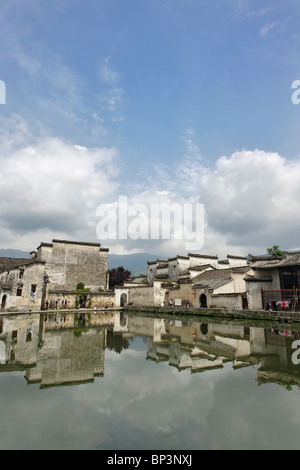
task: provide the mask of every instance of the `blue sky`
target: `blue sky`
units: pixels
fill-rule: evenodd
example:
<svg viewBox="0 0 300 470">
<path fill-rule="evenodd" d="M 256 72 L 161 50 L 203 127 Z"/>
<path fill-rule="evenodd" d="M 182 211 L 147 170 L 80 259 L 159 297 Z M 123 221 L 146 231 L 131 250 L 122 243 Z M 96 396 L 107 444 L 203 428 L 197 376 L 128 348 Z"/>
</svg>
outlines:
<svg viewBox="0 0 300 470">
<path fill-rule="evenodd" d="M 97 207 L 104 202 L 111 203 L 124 193 L 134 201 L 149 203 L 164 191 L 171 200 L 204 203 L 206 212 L 205 243 L 201 251 L 214 254 L 259 252 L 276 243 L 285 249 L 298 249 L 299 222 L 293 217 L 300 205 L 298 184 L 300 174 L 299 151 L 300 107 L 292 103 L 292 82 L 300 79 L 300 6 L 298 0 L 182 0 L 53 0 L 49 3 L 38 0 L 2 0 L 0 8 L 0 79 L 6 83 L 6 104 L 0 105 L 2 180 L 0 195 L 3 203 L 0 212 L 0 246 L 32 250 L 36 243 L 59 237 L 92 240 L 96 239 Z M 110 247 L 112 252 L 128 253 L 136 250 L 174 255 L 184 246 L 170 243 L 105 240 L 102 244 Z"/>
</svg>

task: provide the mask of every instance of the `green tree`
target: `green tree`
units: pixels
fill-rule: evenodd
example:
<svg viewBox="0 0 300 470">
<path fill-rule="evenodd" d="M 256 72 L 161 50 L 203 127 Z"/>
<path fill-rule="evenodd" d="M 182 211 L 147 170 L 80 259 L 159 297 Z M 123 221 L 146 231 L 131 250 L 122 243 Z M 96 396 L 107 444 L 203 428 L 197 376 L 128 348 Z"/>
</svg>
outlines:
<svg viewBox="0 0 300 470">
<path fill-rule="evenodd" d="M 271 248 L 267 248 L 267 253 L 272 256 L 283 256 L 285 255 L 285 251 L 280 250 L 278 245 L 273 245 L 273 247 Z"/>
</svg>

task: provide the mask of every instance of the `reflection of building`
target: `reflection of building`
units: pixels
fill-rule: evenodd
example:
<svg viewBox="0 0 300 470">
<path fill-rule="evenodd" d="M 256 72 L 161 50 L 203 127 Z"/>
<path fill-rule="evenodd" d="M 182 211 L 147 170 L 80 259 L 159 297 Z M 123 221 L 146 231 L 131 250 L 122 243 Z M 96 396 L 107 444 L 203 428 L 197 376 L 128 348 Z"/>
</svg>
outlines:
<svg viewBox="0 0 300 470">
<path fill-rule="evenodd" d="M 104 356 L 106 341 L 106 330 L 98 331 L 94 329 L 90 329 L 75 335 L 73 330 L 64 331 L 54 330 L 44 335 L 43 345 L 38 351 L 36 367 L 27 370 L 26 375 L 28 382 L 40 382 L 42 387 L 49 386 L 77 383 L 92 381 L 96 375 L 104 375 Z"/>
<path fill-rule="evenodd" d="M 279 383 L 300 385 L 300 365 L 294 365 L 291 358 L 293 350 L 292 342 L 300 336 L 300 327 L 293 326 L 293 330 L 281 325 L 276 328 L 252 327 L 247 324 L 232 322 L 214 322 L 188 321 L 180 319 L 170 319 L 142 317 L 118 312 L 115 316 L 114 332 L 128 336 L 142 335 L 148 337 L 147 359 L 159 362 L 166 362 L 180 370 L 189 369 L 194 373 L 223 367 L 229 361 L 234 369 L 262 364 L 257 371 L 259 384 L 268 381 Z"/>
<path fill-rule="evenodd" d="M 4 316 L 0 318 L 0 371 L 25 371 L 25 377 L 29 383 L 40 382 L 41 387 L 62 385 L 92 381 L 95 377 L 104 375 L 105 348 L 121 354 L 123 350 L 129 348 L 133 338 L 138 336 L 146 339 L 145 356 L 149 361 L 166 362 L 179 371 L 188 369 L 193 373 L 222 368 L 226 363 L 230 363 L 234 369 L 256 365 L 258 383 L 274 382 L 286 385 L 300 385 L 300 365 L 293 364 L 292 358 L 294 341 L 300 337 L 300 326 L 288 327 L 282 324 L 276 328 L 253 326 L 239 322 L 208 322 L 170 318 L 153 318 L 127 314 L 123 312 L 96 314 L 64 314 L 59 311 L 56 315 L 42 314 Z"/>
<path fill-rule="evenodd" d="M 1 358 L 0 363 L 0 370 L 25 370 L 23 369 L 35 366 L 37 358 L 37 352 L 40 340 L 40 317 L 37 315 L 28 316 L 30 315 L 19 316 L 9 317 L 5 316 L 1 318 L 0 329 L 0 354 Z"/>
<path fill-rule="evenodd" d="M 0 341 L 0 371 L 21 370 L 26 370 L 26 378 L 29 383 L 40 382 L 42 387 L 91 381 L 96 376 L 104 374 L 104 361 L 107 327 L 112 325 L 112 315 L 107 313 L 101 316 L 92 314 L 84 318 L 84 313 L 76 314 L 72 313 L 64 314 L 58 312 L 56 315 L 51 314 L 39 315 L 40 314 L 5 316 L 1 318 Z"/>
<path fill-rule="evenodd" d="M 6 258 L 0 258 L 0 297 L 2 310 L 22 310 L 30 308 L 33 312 L 52 306 L 56 309 L 56 305 L 75 308 L 75 301 L 83 303 L 85 308 L 93 296 L 94 306 L 101 291 L 105 291 L 108 286 L 108 249 L 101 248 L 99 243 L 93 243 L 58 240 L 53 240 L 52 243 L 41 243 L 37 250 L 32 252 L 30 259 Z M 79 283 L 84 284 L 85 290 L 78 294 L 74 293 Z M 113 297 L 106 299 L 112 307 Z"/>
</svg>

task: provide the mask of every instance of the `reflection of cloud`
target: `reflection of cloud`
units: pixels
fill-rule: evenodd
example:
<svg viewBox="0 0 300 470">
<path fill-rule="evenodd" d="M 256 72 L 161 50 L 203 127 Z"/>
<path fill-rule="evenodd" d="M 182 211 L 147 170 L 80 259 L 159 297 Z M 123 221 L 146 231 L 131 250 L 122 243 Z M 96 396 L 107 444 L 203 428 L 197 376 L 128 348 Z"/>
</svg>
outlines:
<svg viewBox="0 0 300 470">
<path fill-rule="evenodd" d="M 300 419 L 297 411 L 298 390 L 288 391 L 274 383 L 259 387 L 256 382 L 257 366 L 233 371 L 232 363 L 226 363 L 222 369 L 193 374 L 186 370 L 180 372 L 163 362 L 158 363 L 146 361 L 146 345 L 141 352 L 141 343 L 137 337 L 128 349 L 118 354 L 112 351 L 105 351 L 105 374 L 91 383 L 40 390 L 38 384 L 27 385 L 24 379 L 24 372 L 11 374 L 1 373 L 1 395 L 0 448 L 7 449 L 155 449 L 159 450 L 168 449 L 180 450 L 187 449 L 289 449 L 298 448 L 298 430 Z M 13 389 L 14 401 L 10 400 Z"/>
</svg>

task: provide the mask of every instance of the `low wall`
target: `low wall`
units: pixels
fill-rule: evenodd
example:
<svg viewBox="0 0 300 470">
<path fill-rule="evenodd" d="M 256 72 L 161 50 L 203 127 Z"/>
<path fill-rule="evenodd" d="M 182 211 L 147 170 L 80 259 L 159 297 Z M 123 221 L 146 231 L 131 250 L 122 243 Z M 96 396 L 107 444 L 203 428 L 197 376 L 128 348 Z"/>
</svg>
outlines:
<svg viewBox="0 0 300 470">
<path fill-rule="evenodd" d="M 122 310 L 130 312 L 155 314 L 172 315 L 199 316 L 234 319 L 263 320 L 285 322 L 300 322 L 300 312 L 280 312 L 260 310 L 245 310 L 221 308 L 199 308 L 167 307 L 153 307 L 127 306 Z"/>
</svg>

